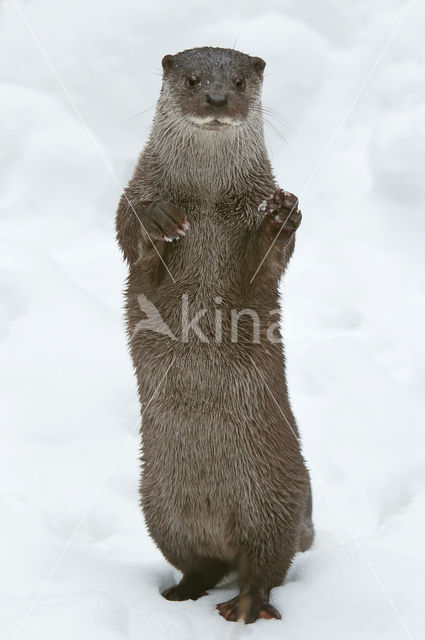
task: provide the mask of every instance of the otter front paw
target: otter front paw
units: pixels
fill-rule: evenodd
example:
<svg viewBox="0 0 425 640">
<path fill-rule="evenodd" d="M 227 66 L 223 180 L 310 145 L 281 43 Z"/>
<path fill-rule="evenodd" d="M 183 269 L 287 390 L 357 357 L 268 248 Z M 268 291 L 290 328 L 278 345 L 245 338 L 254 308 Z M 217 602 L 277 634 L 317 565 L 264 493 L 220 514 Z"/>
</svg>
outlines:
<svg viewBox="0 0 425 640">
<path fill-rule="evenodd" d="M 285 241 L 289 239 L 299 226 L 301 222 L 302 216 L 298 206 L 298 200 L 296 196 L 286 191 L 277 188 L 269 198 L 260 204 L 259 211 L 265 214 L 262 225 L 269 233 L 275 235 L 276 239 Z"/>
<path fill-rule="evenodd" d="M 158 201 L 147 204 L 142 213 L 141 220 L 145 231 L 152 240 L 164 240 L 170 242 L 184 236 L 189 226 L 184 214 L 176 207 L 172 204 L 166 201 Z"/>
</svg>

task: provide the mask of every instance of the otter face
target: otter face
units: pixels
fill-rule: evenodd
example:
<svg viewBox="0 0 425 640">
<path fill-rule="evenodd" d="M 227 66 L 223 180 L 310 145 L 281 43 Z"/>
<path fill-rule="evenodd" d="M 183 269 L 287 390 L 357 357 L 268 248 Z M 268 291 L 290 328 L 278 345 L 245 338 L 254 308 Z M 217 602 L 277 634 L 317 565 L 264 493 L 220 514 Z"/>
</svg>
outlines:
<svg viewBox="0 0 425 640">
<path fill-rule="evenodd" d="M 260 96 L 265 63 L 261 58 L 253 57 L 231 49 L 204 47 L 187 50 L 175 55 L 167 55 L 162 59 L 163 73 L 163 90 L 173 101 L 184 118 L 195 127 L 208 130 L 220 131 L 243 124 L 252 112 L 260 109 Z"/>
</svg>

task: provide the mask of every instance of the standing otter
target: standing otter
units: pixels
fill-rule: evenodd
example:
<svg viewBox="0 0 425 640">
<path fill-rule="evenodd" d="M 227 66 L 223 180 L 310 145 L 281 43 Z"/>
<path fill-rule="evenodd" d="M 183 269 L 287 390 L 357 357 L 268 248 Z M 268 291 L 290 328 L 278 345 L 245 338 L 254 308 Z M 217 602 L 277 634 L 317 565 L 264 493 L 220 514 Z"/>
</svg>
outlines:
<svg viewBox="0 0 425 640">
<path fill-rule="evenodd" d="M 278 284 L 294 249 L 295 232 L 302 219 L 294 196 L 277 188 L 264 143 L 261 95 L 264 60 L 229 49 L 202 47 L 163 57 L 163 82 L 150 137 L 120 201 L 117 214 L 117 238 L 129 267 L 126 295 L 127 326 L 142 408 L 143 473 L 141 483 L 141 498 L 148 530 L 168 561 L 184 573 L 180 583 L 162 593 L 169 600 L 197 599 L 214 586 L 232 569 L 238 570 L 240 595 L 216 607 L 226 620 L 244 619 L 247 624 L 259 618 L 280 618 L 279 612 L 269 604 L 270 589 L 281 584 L 296 551 L 309 549 L 313 540 L 309 476 L 300 449 L 297 426 L 288 401 L 284 359 L 278 324 Z M 167 331 L 146 325 L 146 317 L 154 307 Z"/>
</svg>

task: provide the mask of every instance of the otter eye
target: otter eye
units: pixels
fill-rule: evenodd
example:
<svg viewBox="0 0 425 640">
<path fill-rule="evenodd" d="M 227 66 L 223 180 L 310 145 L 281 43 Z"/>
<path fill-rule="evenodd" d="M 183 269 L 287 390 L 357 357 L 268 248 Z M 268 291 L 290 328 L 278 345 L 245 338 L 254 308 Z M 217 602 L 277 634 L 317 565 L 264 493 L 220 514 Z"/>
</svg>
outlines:
<svg viewBox="0 0 425 640">
<path fill-rule="evenodd" d="M 185 83 L 186 87 L 189 88 L 193 88 L 199 82 L 199 78 L 194 74 L 192 74 L 192 75 L 186 78 Z"/>
<path fill-rule="evenodd" d="M 246 86 L 246 83 L 244 79 L 239 77 L 235 79 L 234 83 L 237 89 L 238 89 L 241 91 L 245 90 Z"/>
</svg>

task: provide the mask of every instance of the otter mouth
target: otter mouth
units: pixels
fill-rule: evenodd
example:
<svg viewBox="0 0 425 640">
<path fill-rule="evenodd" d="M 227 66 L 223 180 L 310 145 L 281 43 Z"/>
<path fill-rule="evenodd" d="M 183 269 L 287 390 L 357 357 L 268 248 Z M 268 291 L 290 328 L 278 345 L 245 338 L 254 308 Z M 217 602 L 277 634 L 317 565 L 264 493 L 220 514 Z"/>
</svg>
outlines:
<svg viewBox="0 0 425 640">
<path fill-rule="evenodd" d="M 194 116 L 190 116 L 190 122 L 198 128 L 206 130 L 222 130 L 241 125 L 241 122 L 232 118 L 224 116 L 220 118 L 208 117 L 203 118 Z"/>
<path fill-rule="evenodd" d="M 227 128 L 232 126 L 234 126 L 229 123 L 223 122 L 219 120 L 213 120 L 199 126 L 205 129 L 214 129 L 212 130 L 223 128 Z"/>
</svg>

